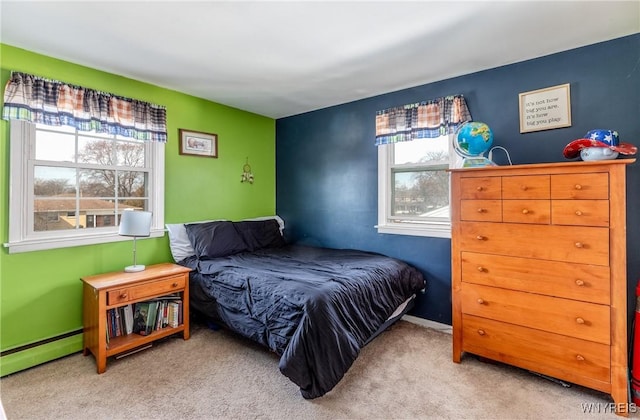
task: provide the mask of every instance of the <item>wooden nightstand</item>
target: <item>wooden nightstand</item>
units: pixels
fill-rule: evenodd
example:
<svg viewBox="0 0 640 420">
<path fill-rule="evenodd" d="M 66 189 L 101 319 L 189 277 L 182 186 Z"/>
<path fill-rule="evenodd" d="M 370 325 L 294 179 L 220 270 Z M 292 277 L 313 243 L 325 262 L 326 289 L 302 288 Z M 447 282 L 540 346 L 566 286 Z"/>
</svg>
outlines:
<svg viewBox="0 0 640 420">
<path fill-rule="evenodd" d="M 143 271 L 130 273 L 121 271 L 80 278 L 83 282 L 83 353 L 86 357 L 90 352 L 95 356 L 98 374 L 106 371 L 106 358 L 132 350 L 158 339 L 181 332 L 185 341 L 189 338 L 189 268 L 169 263 L 149 266 Z M 177 327 L 161 326 L 145 335 L 132 332 L 128 333 L 124 322 L 119 323 L 120 329 L 112 318 L 123 315 L 125 305 L 135 312 L 136 303 L 151 301 L 156 298 L 176 296 L 171 301 L 178 303 L 181 310 Z"/>
</svg>

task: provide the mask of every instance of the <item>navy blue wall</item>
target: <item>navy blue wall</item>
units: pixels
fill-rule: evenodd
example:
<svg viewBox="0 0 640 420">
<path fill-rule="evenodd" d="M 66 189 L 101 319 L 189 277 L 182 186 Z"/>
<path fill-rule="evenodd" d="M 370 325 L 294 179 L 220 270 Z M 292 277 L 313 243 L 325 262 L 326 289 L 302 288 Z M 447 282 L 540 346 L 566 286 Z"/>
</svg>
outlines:
<svg viewBox="0 0 640 420">
<path fill-rule="evenodd" d="M 640 34 L 622 38 L 511 65 L 505 66 L 277 120 L 276 129 L 277 213 L 285 219 L 287 240 L 313 245 L 340 248 L 355 248 L 378 252 L 405 260 L 420 269 L 428 280 L 428 291 L 419 297 L 412 315 L 451 324 L 451 261 L 450 240 L 398 235 L 378 234 L 374 226 L 377 222 L 377 151 L 374 145 L 376 110 L 454 94 L 464 94 L 474 120 L 486 122 L 494 132 L 494 144 L 508 148 L 514 164 L 565 161 L 561 151 L 568 142 L 584 136 L 588 130 L 598 128 L 619 130 L 620 140 L 640 146 Z M 518 100 L 519 93 L 570 82 L 572 127 L 520 134 Z M 628 166 L 627 189 L 629 312 L 633 313 L 635 284 L 640 275 L 640 165 L 635 163 Z M 501 151 L 496 151 L 494 157 L 498 164 L 506 164 Z"/>
</svg>

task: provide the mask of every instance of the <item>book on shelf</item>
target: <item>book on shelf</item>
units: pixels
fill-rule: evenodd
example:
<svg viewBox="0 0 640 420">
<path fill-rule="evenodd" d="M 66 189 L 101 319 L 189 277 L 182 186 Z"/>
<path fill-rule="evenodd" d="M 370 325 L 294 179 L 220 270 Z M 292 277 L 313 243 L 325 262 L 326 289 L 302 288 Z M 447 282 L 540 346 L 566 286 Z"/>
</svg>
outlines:
<svg viewBox="0 0 640 420">
<path fill-rule="evenodd" d="M 125 328 L 126 334 L 131 334 L 133 331 L 133 322 L 134 318 L 132 305 L 128 304 L 122 308 L 124 314 Z"/>
<path fill-rule="evenodd" d="M 173 328 L 175 328 L 179 326 L 178 319 L 179 303 L 176 301 L 171 301 L 168 305 L 168 325 Z"/>
<path fill-rule="evenodd" d="M 119 336 L 124 335 L 122 334 L 121 323 L 120 308 L 115 308 L 113 309 L 114 327 L 114 332 L 116 337 Z"/>
<path fill-rule="evenodd" d="M 164 301 L 163 304 L 162 323 L 162 328 L 164 328 L 168 326 L 168 307 L 170 302 L 168 301 Z"/>
<path fill-rule="evenodd" d="M 107 320 L 108 336 L 112 338 L 117 336 L 115 309 L 109 309 L 107 312 Z"/>
<path fill-rule="evenodd" d="M 133 327 L 132 332 L 137 334 L 146 335 L 147 324 L 148 320 L 149 310 L 149 302 L 137 302 L 134 307 L 134 314 Z"/>
<path fill-rule="evenodd" d="M 146 326 L 144 333 L 139 333 L 142 335 L 148 335 L 152 333 L 152 332 L 156 330 L 157 315 L 158 301 L 148 301 L 148 314 Z"/>
<path fill-rule="evenodd" d="M 164 313 L 164 309 L 167 301 L 161 300 L 159 301 L 158 302 L 158 308 L 157 312 L 155 328 L 160 330 L 163 326 Z"/>
</svg>

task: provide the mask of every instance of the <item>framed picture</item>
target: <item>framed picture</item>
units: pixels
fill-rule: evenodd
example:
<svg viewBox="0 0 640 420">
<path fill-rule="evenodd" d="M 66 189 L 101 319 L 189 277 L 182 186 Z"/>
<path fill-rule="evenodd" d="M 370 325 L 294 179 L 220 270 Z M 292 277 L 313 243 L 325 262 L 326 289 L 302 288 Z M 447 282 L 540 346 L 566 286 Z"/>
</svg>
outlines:
<svg viewBox="0 0 640 420">
<path fill-rule="evenodd" d="M 570 84 L 565 84 L 532 91 L 519 93 L 520 130 L 521 133 L 567 127 L 571 126 L 570 91 Z"/>
<path fill-rule="evenodd" d="M 192 155 L 217 158 L 217 134 L 208 133 L 190 130 L 179 129 L 179 151 L 180 155 Z"/>
</svg>

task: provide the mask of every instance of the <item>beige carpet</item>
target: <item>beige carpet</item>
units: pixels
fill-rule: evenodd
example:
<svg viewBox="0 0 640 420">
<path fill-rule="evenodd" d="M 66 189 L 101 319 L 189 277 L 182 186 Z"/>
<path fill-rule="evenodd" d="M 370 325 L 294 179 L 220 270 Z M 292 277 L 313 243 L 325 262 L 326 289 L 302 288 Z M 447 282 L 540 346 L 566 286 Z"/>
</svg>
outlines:
<svg viewBox="0 0 640 420">
<path fill-rule="evenodd" d="M 106 373 L 97 375 L 93 356 L 73 355 L 0 379 L 1 398 L 8 419 L 208 419 L 217 418 L 240 419 L 506 419 L 569 419 L 620 418 L 605 411 L 611 401 L 608 395 L 576 386 L 567 388 L 522 370 L 499 364 L 486 363 L 466 355 L 460 365 L 451 361 L 451 335 L 401 320 L 363 349 L 358 359 L 337 387 L 325 396 L 314 400 L 303 400 L 297 387 L 278 371 L 278 357 L 262 348 L 227 331 L 214 331 L 194 325 L 191 339 L 169 338 L 140 353 L 117 360 L 109 359 Z M 583 407 L 589 403 L 601 414 L 585 413 Z"/>
</svg>

